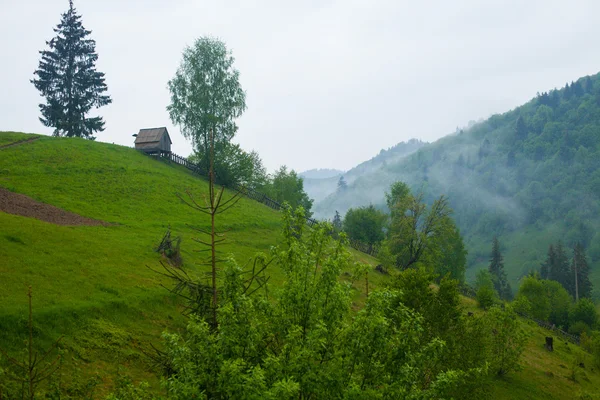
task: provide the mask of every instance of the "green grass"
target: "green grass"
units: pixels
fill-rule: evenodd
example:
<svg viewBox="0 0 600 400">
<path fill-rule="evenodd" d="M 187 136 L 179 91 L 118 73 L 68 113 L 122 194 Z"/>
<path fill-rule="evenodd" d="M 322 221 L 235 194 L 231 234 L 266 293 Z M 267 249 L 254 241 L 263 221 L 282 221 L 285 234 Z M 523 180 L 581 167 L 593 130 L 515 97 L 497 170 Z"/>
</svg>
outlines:
<svg viewBox="0 0 600 400">
<path fill-rule="evenodd" d="M 543 400 L 578 399 L 580 394 L 600 395 L 600 369 L 593 365 L 592 357 L 580 347 L 562 340 L 552 332 L 539 326 L 532 321 L 521 319 L 523 329 L 528 337 L 525 349 L 520 362 L 521 366 L 521 371 L 512 372 L 502 377 L 492 378 L 491 399 L 522 399 Z M 464 312 L 484 313 L 478 307 L 474 299 L 461 296 Z M 554 340 L 554 352 L 549 352 L 544 347 L 546 336 L 552 336 Z M 583 362 L 584 368 L 579 367 L 579 362 Z"/>
<path fill-rule="evenodd" d="M 503 235 L 500 239 L 501 251 L 504 258 L 504 267 L 512 287 L 515 292 L 520 283 L 520 278 L 526 275 L 533 270 L 539 270 L 541 264 L 545 261 L 549 244 L 556 243 L 564 232 L 564 228 L 556 224 L 548 224 L 541 229 L 531 226 Z M 470 252 L 469 257 L 473 264 L 467 271 L 467 280 L 473 281 L 477 270 L 488 267 L 491 250 L 491 239 L 489 242 L 478 237 L 469 239 Z M 571 251 L 567 249 L 569 256 Z"/>
<path fill-rule="evenodd" d="M 544 347 L 545 336 L 553 336 L 551 332 L 539 327 L 531 321 L 523 321 L 523 327 L 529 336 L 526 348 L 521 362 L 523 369 L 518 372 L 509 374 L 505 377 L 495 379 L 492 399 L 577 399 L 582 393 L 600 395 L 600 370 L 593 365 L 590 355 L 577 346 L 561 340 L 554 335 L 554 352 L 548 352 Z M 583 362 L 583 368 L 578 365 Z"/>
<path fill-rule="evenodd" d="M 0 132 L 0 146 L 2 146 L 17 142 L 22 140 L 29 139 L 40 136 L 40 135 L 20 133 L 18 132 Z"/>
<path fill-rule="evenodd" d="M 76 139 L 41 138 L 35 142 L 0 150 L 0 186 L 81 215 L 114 223 L 108 227 L 94 226 L 65 227 L 0 212 L 0 346 L 15 356 L 21 354 L 26 333 L 27 286 L 33 286 L 35 338 L 38 348 L 46 347 L 61 335 L 64 355 L 63 380 L 86 382 L 97 375 L 99 381 L 95 399 L 112 389 L 112 382 L 125 371 L 136 380 L 148 380 L 154 388 L 158 388 L 158 377 L 149 367 L 138 347 L 160 343 L 160 334 L 165 330 L 178 331 L 185 325 L 176 299 L 159 285 L 167 283 L 145 266 L 159 267 L 160 256 L 154 250 L 169 224 L 174 234 L 183 236 L 182 253 L 186 267 L 202 274 L 203 269 L 197 266 L 199 245 L 191 240 L 196 236 L 189 225 L 208 227 L 209 219 L 181 203 L 174 194 L 190 189 L 200 197 L 207 191 L 207 184 L 179 166 L 156 161 L 125 147 Z M 591 392 L 600 386 L 600 373 L 584 360 L 586 368 L 576 372 L 576 382 L 569 379 L 574 361 L 588 357 L 576 346 L 556 341 L 556 352 L 548 353 L 543 348 L 545 329 L 523 322 L 530 337 L 523 361 L 524 370 L 494 381 L 493 398 L 503 399 L 526 398 L 546 400 L 572 398 L 582 391 Z M 277 244 L 281 222 L 281 214 L 253 201 L 243 198 L 237 206 L 217 221 L 221 229 L 231 229 L 224 251 L 233 254 L 241 264 L 258 251 L 268 252 L 270 247 Z M 388 277 L 371 271 L 368 276 L 370 291 L 384 285 Z M 354 302 L 358 305 L 364 301 L 366 278 L 355 282 Z M 30 136 L 13 133 L 0 133 L 0 143 L 10 143 Z M 352 250 L 356 260 L 374 266 L 379 263 L 376 259 Z M 275 287 L 282 282 L 282 274 L 275 267 L 268 272 Z M 464 299 L 465 311 L 476 309 L 473 299 Z M 506 259 L 518 256 L 518 252 L 505 255 Z"/>
<path fill-rule="evenodd" d="M 74 227 L 58 226 L 30 218 L 0 213 L 0 345 L 14 354 L 21 349 L 26 330 L 26 292 L 29 285 L 33 287 L 37 342 L 42 348 L 64 334 L 63 345 L 78 363 L 84 362 L 83 375 L 100 373 L 105 381 L 117 373 L 106 367 L 125 360 L 135 378 L 151 379 L 140 355 L 133 345 L 138 342 L 157 342 L 163 329 L 180 329 L 185 323 L 174 300 L 160 284 L 169 284 L 145 266 L 159 267 L 160 256 L 153 250 L 170 224 L 173 234 L 182 236 L 182 253 L 186 267 L 201 273 L 203 269 L 196 264 L 202 259 L 196 251 L 202 247 L 191 239 L 198 236 L 189 225 L 208 228 L 210 219 L 180 202 L 175 195 L 189 189 L 201 200 L 208 184 L 181 167 L 157 161 L 126 147 L 75 139 L 42 137 L 34 142 L 0 150 L 0 186 L 72 212 L 113 223 L 107 227 L 78 226 Z M 281 214 L 253 201 L 243 198 L 235 207 L 218 218 L 217 224 L 222 230 L 230 229 L 222 252 L 234 254 L 238 263 L 244 263 L 257 252 L 267 252 L 276 243 L 281 226 Z M 12 142 L 29 137 L 23 134 L 0 133 L 0 142 Z M 274 285 L 281 281 L 281 274 L 274 268 L 269 274 Z M 114 344 L 110 339 L 117 331 L 122 333 Z"/>
</svg>

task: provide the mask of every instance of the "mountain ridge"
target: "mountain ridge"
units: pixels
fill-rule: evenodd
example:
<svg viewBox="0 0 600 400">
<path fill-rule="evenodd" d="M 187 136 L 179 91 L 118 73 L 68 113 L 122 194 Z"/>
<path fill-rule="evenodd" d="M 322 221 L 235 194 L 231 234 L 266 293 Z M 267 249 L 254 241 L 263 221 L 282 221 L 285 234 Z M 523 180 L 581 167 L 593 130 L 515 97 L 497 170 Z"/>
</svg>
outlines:
<svg viewBox="0 0 600 400">
<path fill-rule="evenodd" d="M 539 267 L 550 243 L 560 240 L 569 246 L 578 241 L 584 243 L 592 259 L 596 286 L 600 286 L 600 226 L 598 203 L 600 199 L 600 132 L 600 74 L 580 78 L 562 88 L 540 93 L 530 101 L 503 114 L 497 114 L 422 147 L 412 154 L 381 167 L 358 175 L 345 190 L 339 190 L 316 202 L 314 207 L 315 215 L 321 218 L 331 218 L 336 210 L 344 214 L 348 208 L 371 204 L 385 210 L 384 193 L 395 180 L 406 181 L 414 191 L 423 191 L 428 202 L 443 194 L 448 195 L 459 227 L 468 244 L 471 279 L 477 269 L 485 267 L 493 235 L 499 236 L 507 252 L 508 273 L 512 284 L 517 284 L 520 277 Z"/>
</svg>

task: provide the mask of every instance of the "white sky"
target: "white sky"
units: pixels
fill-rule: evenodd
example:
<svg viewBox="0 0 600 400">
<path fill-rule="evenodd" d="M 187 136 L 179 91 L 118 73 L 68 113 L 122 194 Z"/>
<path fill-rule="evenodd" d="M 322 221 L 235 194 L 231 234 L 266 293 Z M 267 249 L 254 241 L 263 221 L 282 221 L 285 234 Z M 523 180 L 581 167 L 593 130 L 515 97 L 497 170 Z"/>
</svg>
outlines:
<svg viewBox="0 0 600 400">
<path fill-rule="evenodd" d="M 352 1 L 310 1 L 75 0 L 75 5 L 97 45 L 99 71 L 104 72 L 113 104 L 96 111 L 106 120 L 106 130 L 96 136 L 101 141 L 132 145 L 132 134 L 145 127 L 167 126 L 174 142 L 173 151 L 186 156 L 192 148 L 171 123 L 165 108 L 169 102 L 167 83 L 177 69 L 183 48 L 204 34 L 221 38 L 233 52 L 247 98 L 247 111 L 239 121 L 237 140 L 246 150 L 257 150 L 270 171 L 283 164 L 300 171 L 312 168 L 348 169 L 378 153 L 380 149 L 414 137 L 430 142 L 474 120 L 514 108 L 542 91 L 561 86 L 574 79 L 600 71 L 600 2 L 596 0 L 556 0 Z M 0 0 L 0 130 L 52 133 L 38 121 L 40 97 L 30 81 L 43 50 L 69 0 Z"/>
</svg>

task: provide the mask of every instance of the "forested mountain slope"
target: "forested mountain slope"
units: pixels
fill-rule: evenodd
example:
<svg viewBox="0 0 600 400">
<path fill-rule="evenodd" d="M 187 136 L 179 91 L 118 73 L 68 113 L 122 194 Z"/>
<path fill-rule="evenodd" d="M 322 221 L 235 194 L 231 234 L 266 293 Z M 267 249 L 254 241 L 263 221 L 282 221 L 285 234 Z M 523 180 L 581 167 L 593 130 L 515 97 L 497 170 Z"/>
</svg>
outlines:
<svg viewBox="0 0 600 400">
<path fill-rule="evenodd" d="M 394 162 L 388 162 L 357 177 L 345 190 L 336 192 L 316 204 L 315 211 L 317 216 L 331 218 L 336 210 L 344 213 L 348 208 L 372 203 L 383 208 L 385 192 L 395 180 L 407 181 L 414 190 L 423 190 L 429 201 L 442 194 L 449 196 L 456 220 L 467 242 L 469 251 L 470 277 L 476 268 L 486 266 L 492 237 L 498 234 L 505 255 L 509 277 L 514 283 L 523 275 L 540 266 L 550 242 L 561 240 L 568 246 L 581 241 L 592 258 L 596 286 L 600 286 L 600 236 L 597 232 L 600 224 L 600 74 L 582 78 L 559 89 L 539 94 L 529 102 L 506 113 L 495 115 L 482 122 L 425 146 L 412 155 Z"/>
<path fill-rule="evenodd" d="M 394 163 L 415 152 L 427 143 L 416 139 L 412 139 L 406 142 L 401 142 L 387 149 L 382 149 L 378 155 L 360 164 L 346 172 L 339 171 L 339 173 L 328 176 L 323 174 L 318 175 L 313 172 L 319 170 L 311 170 L 300 174 L 304 179 L 304 189 L 309 196 L 317 202 L 321 201 L 336 192 L 341 176 L 347 184 L 351 184 L 357 179 L 366 174 L 370 173 L 388 165 L 388 163 Z M 329 214 L 320 214 L 319 212 L 318 217 L 325 218 L 331 217 Z"/>
</svg>

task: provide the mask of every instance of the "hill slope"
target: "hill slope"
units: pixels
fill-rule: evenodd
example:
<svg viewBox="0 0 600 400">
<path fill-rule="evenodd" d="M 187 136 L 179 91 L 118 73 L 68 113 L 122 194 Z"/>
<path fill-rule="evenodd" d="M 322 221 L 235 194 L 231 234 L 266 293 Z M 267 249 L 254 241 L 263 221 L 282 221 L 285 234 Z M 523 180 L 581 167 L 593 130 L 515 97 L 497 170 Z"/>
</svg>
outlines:
<svg viewBox="0 0 600 400">
<path fill-rule="evenodd" d="M 458 224 L 467 241 L 471 278 L 477 269 L 486 265 L 493 235 L 498 235 L 503 246 L 507 271 L 514 287 L 520 277 L 537 268 L 544 259 L 549 244 L 560 239 L 569 246 L 578 240 L 585 245 L 593 262 L 595 286 L 600 286 L 600 75 L 582 78 L 564 88 L 539 95 L 528 103 L 504 114 L 491 116 L 488 120 L 424 146 L 412 155 L 357 176 L 347 190 L 334 193 L 314 206 L 316 215 L 332 215 L 335 210 L 345 212 L 348 208 L 372 203 L 384 208 L 384 193 L 395 180 L 407 181 L 414 190 L 424 190 L 429 201 L 442 194 L 448 195 Z"/>
<path fill-rule="evenodd" d="M 155 161 L 128 148 L 76 139 L 42 138 L 0 151 L 0 186 L 86 217 L 111 223 L 107 226 L 63 226 L 0 212 L 0 346 L 14 355 L 20 354 L 26 329 L 26 286 L 33 285 L 35 338 L 38 347 L 46 347 L 60 335 L 65 335 L 61 346 L 65 362 L 62 375 L 64 388 L 73 380 L 81 383 L 68 389 L 74 398 L 98 398 L 111 389 L 113 381 L 125 374 L 148 381 L 157 389 L 157 379 L 138 349 L 156 341 L 163 330 L 178 330 L 186 323 L 177 310 L 177 301 L 158 285 L 168 284 L 144 266 L 157 266 L 160 258 L 153 250 L 169 223 L 174 233 L 183 236 L 183 256 L 188 270 L 202 272 L 193 266 L 198 259 L 191 238 L 195 236 L 187 224 L 206 225 L 208 221 L 175 199 L 174 193 L 190 188 L 197 194 L 206 190 L 206 183 L 178 166 Z M 542 350 L 541 343 L 546 332 L 534 325 L 526 325 L 531 336 L 525 356 L 525 369 L 505 379 L 495 380 L 493 388 L 493 398 L 515 398 L 514 393 L 536 399 L 561 398 L 581 390 L 590 391 L 600 383 L 600 375 L 589 368 L 578 374 L 580 382 L 569 380 L 570 368 L 575 360 L 582 359 L 589 365 L 587 357 L 579 348 L 556 343 L 557 352 L 551 354 Z M 228 249 L 241 263 L 258 250 L 264 251 L 277 242 L 277 232 L 281 227 L 279 214 L 253 201 L 242 199 L 238 206 L 219 220 L 222 227 L 231 229 Z M 0 133 L 0 142 L 10 143 L 32 137 L 27 135 Z M 384 282 L 384 277 L 375 273 L 368 275 L 371 290 Z M 270 270 L 272 285 L 276 288 L 282 279 L 277 270 Z M 362 262 L 375 263 L 370 257 L 354 252 L 355 257 Z M 472 300 L 464 299 L 466 309 L 475 311 Z M 357 295 L 364 291 L 360 283 L 357 287 Z"/>
<path fill-rule="evenodd" d="M 27 286 L 33 287 L 33 303 L 38 345 L 44 347 L 63 334 L 62 346 L 73 361 L 67 368 L 71 375 L 80 369 L 87 379 L 98 373 L 104 383 L 116 379 L 120 367 L 127 364 L 134 376 L 152 381 L 155 377 L 149 371 L 137 345 L 159 341 L 163 329 L 180 329 L 185 323 L 179 312 L 176 299 L 159 285 L 172 285 L 147 267 L 160 268 L 160 255 L 154 251 L 169 225 L 173 234 L 182 237 L 182 254 L 186 271 L 203 276 L 205 268 L 198 265 L 203 259 L 197 252 L 202 247 L 191 239 L 199 236 L 190 226 L 209 229 L 211 219 L 183 204 L 175 195 L 190 189 L 200 202 L 208 189 L 207 183 L 180 166 L 154 160 L 130 148 L 78 139 L 42 137 L 32 141 L 36 136 L 10 132 L 0 133 L 0 146 L 25 141 L 0 150 L 0 188 L 28 196 L 28 207 L 36 207 L 35 200 L 78 215 L 81 220 L 95 219 L 106 223 L 99 226 L 64 226 L 0 211 L 0 346 L 14 355 L 19 354 L 26 332 Z M 230 211 L 217 217 L 217 227 L 230 230 L 222 250 L 224 255 L 232 254 L 241 265 L 259 251 L 267 253 L 277 242 L 282 225 L 279 213 L 257 202 L 243 198 Z M 267 272 L 276 287 L 283 277 L 276 268 Z M 375 263 L 370 257 L 354 253 L 362 262 Z"/>
<path fill-rule="evenodd" d="M 182 236 L 182 253 L 186 266 L 201 273 L 196 252 L 199 248 L 191 239 L 197 236 L 187 224 L 207 228 L 209 220 L 180 202 L 174 194 L 189 189 L 199 196 L 207 192 L 207 183 L 181 168 L 158 162 L 129 148 L 77 139 L 61 139 L 42 137 L 35 141 L 0 149 L 0 186 L 14 192 L 24 194 L 34 199 L 86 217 L 108 222 L 111 226 L 62 226 L 25 217 L 0 212 L 0 342 L 3 348 L 20 349 L 26 325 L 26 287 L 32 285 L 34 295 L 34 318 L 40 333 L 40 346 L 64 334 L 63 344 L 77 362 L 86 364 L 85 374 L 101 373 L 104 379 L 117 370 L 104 371 L 106 362 L 117 368 L 119 359 L 144 376 L 146 370 L 137 351 L 132 347 L 133 342 L 156 341 L 167 325 L 174 329 L 183 323 L 172 297 L 160 284 L 170 285 L 145 266 L 159 267 L 160 256 L 153 250 L 170 224 L 173 234 Z M 274 245 L 281 225 L 279 213 L 250 200 L 242 199 L 237 206 L 218 220 L 219 227 L 231 230 L 224 252 L 234 253 L 241 264 L 258 251 L 266 252 Z M 14 133 L 0 133 L 0 141 L 7 143 L 31 137 Z"/>
</svg>

